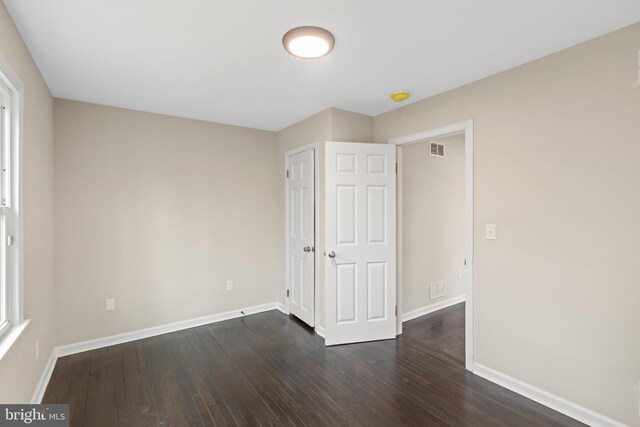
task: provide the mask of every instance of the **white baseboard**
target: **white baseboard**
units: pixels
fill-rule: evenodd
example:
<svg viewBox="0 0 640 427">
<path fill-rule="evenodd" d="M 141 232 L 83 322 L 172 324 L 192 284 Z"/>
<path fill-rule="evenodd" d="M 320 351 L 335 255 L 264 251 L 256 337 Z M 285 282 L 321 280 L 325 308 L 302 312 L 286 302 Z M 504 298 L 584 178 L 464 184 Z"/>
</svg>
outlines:
<svg viewBox="0 0 640 427">
<path fill-rule="evenodd" d="M 278 302 L 276 308 L 281 312 L 286 315 L 289 315 L 290 313 L 285 304 Z"/>
<path fill-rule="evenodd" d="M 473 373 L 486 379 L 532 400 L 570 417 L 593 427 L 627 427 L 624 423 L 619 422 L 601 414 L 538 388 L 522 381 L 490 368 L 476 363 L 474 367 Z"/>
<path fill-rule="evenodd" d="M 277 303 L 277 309 L 281 312 L 286 315 L 290 315 L 290 312 L 285 305 L 281 303 Z M 317 334 L 324 338 L 325 336 L 325 330 L 323 327 L 319 326 L 315 326 L 314 329 L 316 334 Z"/>
<path fill-rule="evenodd" d="M 455 297 L 433 304 L 416 309 L 402 314 L 402 321 L 403 323 L 425 315 L 448 307 L 465 301 L 465 295 L 460 295 L 462 296 Z"/>
<path fill-rule="evenodd" d="M 62 346 L 56 348 L 58 357 L 64 356 L 123 343 L 191 328 L 222 321 L 271 310 L 277 309 L 277 302 L 260 305 L 226 312 L 172 323 L 110 336 Z"/>
<path fill-rule="evenodd" d="M 51 377 L 58 357 L 56 353 L 56 349 L 54 348 L 51 353 L 48 361 L 32 396 L 31 401 L 32 404 L 37 404 L 41 403 L 43 397 Z"/>
<path fill-rule="evenodd" d="M 283 311 L 281 308 L 282 304 L 276 302 L 264 304 L 201 317 L 134 331 L 114 335 L 106 337 L 57 347 L 53 349 L 52 353 L 33 394 L 31 403 L 40 403 L 50 379 L 57 360 L 60 357 L 137 340 L 191 328 L 241 317 L 245 315 L 255 314 L 276 309 Z"/>
</svg>

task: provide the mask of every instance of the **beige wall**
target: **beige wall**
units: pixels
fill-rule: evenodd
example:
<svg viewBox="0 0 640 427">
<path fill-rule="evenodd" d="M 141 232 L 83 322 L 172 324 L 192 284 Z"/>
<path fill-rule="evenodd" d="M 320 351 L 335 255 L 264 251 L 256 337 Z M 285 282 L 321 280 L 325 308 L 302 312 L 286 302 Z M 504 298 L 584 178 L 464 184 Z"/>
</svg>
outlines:
<svg viewBox="0 0 640 427">
<path fill-rule="evenodd" d="M 373 117 L 340 109 L 335 108 L 331 108 L 331 140 L 345 142 L 373 142 Z"/>
<path fill-rule="evenodd" d="M 5 403 L 29 402 L 50 355 L 54 344 L 53 239 L 53 121 L 52 98 L 47 87 L 3 4 L 0 2 L 0 53 L 11 66 L 24 85 L 23 146 L 23 157 L 24 185 L 23 189 L 24 237 L 24 306 L 25 318 L 32 319 L 26 330 L 0 364 L 0 402 Z M 40 358 L 35 360 L 35 340 L 40 341 Z"/>
<path fill-rule="evenodd" d="M 638 412 L 640 369 L 640 270 L 636 267 L 640 234 L 640 167 L 640 92 L 637 65 L 640 42 L 640 23 L 512 70 L 374 118 L 374 137 L 377 142 L 467 119 L 474 118 L 475 166 L 475 361 L 625 423 L 640 426 Z M 485 223 L 497 223 L 497 241 L 484 240 Z"/>
<path fill-rule="evenodd" d="M 285 223 L 284 206 L 285 202 L 284 161 L 286 151 L 315 142 L 319 142 L 319 161 L 317 166 L 319 178 L 319 193 L 316 197 L 318 215 L 316 219 L 319 225 L 319 234 L 316 238 L 316 249 L 317 259 L 316 272 L 319 299 L 318 304 L 318 325 L 323 328 L 325 324 L 324 283 L 324 233 L 324 190 L 324 142 L 329 141 L 356 142 L 372 142 L 373 132 L 373 117 L 334 108 L 329 108 L 284 129 L 277 133 L 278 157 L 278 166 L 280 174 L 278 197 L 279 203 L 279 221 L 281 233 L 278 247 L 281 247 L 282 259 L 282 284 L 279 301 L 285 303 L 284 286 L 284 231 Z"/>
<path fill-rule="evenodd" d="M 275 133 L 145 113 L 70 101 L 55 100 L 55 114 L 56 258 L 57 345 L 61 345 L 276 301 L 281 287 L 282 255 L 270 249 L 281 236 L 273 225 L 278 222 L 277 184 L 279 179 Z M 116 311 L 105 312 L 105 300 L 108 296 L 116 298 Z M 234 280 L 234 291 L 225 291 L 225 280 Z"/>
<path fill-rule="evenodd" d="M 429 156 L 429 142 L 427 141 L 402 146 L 402 164 L 401 168 L 402 180 L 402 309 L 404 313 L 432 305 L 465 294 L 465 279 L 458 274 L 459 269 L 464 269 L 465 244 L 465 164 L 464 135 L 438 138 L 438 142 L 445 144 L 446 154 L 444 158 Z M 447 292 L 446 296 L 430 300 L 429 284 L 442 280 L 446 282 Z"/>
</svg>

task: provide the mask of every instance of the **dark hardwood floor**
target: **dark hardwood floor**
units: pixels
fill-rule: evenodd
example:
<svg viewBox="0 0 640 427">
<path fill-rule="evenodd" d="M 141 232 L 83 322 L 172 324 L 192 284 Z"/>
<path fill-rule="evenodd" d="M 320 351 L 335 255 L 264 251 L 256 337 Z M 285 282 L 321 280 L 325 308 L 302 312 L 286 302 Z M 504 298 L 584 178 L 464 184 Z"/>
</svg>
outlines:
<svg viewBox="0 0 640 427">
<path fill-rule="evenodd" d="M 443 355 L 464 364 L 465 358 L 465 304 L 464 302 L 423 316 L 403 324 L 403 338 L 422 344 L 425 348 Z"/>
<path fill-rule="evenodd" d="M 128 426 L 321 425 L 388 426 L 411 425 L 530 426 L 569 426 L 582 424 L 465 371 L 462 361 L 464 353 L 464 312 L 459 306 L 406 323 L 404 334 L 396 340 L 349 345 L 325 348 L 323 339 L 294 319 L 273 311 L 60 358 L 57 363 L 43 401 L 47 403 L 70 403 L 71 426 Z"/>
</svg>

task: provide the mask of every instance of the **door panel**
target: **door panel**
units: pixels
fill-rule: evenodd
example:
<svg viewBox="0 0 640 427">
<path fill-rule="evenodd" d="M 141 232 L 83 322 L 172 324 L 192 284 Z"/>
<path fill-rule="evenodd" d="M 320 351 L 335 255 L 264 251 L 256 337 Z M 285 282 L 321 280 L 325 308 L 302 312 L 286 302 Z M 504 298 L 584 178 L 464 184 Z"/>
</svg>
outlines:
<svg viewBox="0 0 640 427">
<path fill-rule="evenodd" d="M 338 298 L 337 299 L 337 324 L 349 323 L 356 321 L 357 279 L 357 264 L 341 264 L 336 267 L 337 278 L 336 282 Z"/>
<path fill-rule="evenodd" d="M 356 229 L 356 194 L 357 186 L 336 186 L 337 196 L 337 243 L 342 245 L 357 244 L 356 237 L 357 230 Z"/>
<path fill-rule="evenodd" d="M 327 251 L 326 272 L 326 341 L 327 345 L 394 338 L 396 334 L 396 178 L 395 170 L 396 154 L 395 145 L 326 142 L 325 176 L 326 182 L 326 247 Z"/>
<path fill-rule="evenodd" d="M 289 300 L 289 309 L 291 313 L 312 327 L 315 325 L 315 285 L 314 281 L 315 273 L 315 237 L 314 233 L 315 221 L 315 180 L 315 172 L 314 168 L 315 156 L 314 148 L 289 156 L 288 163 L 289 177 L 287 181 L 288 201 L 288 228 L 287 232 L 288 246 L 288 281 L 290 293 Z"/>
<path fill-rule="evenodd" d="M 367 240 L 369 244 L 386 244 L 386 222 L 385 213 L 387 204 L 386 197 L 386 186 L 367 186 Z"/>
<path fill-rule="evenodd" d="M 386 262 L 377 262 L 375 263 L 368 263 L 367 280 L 367 299 L 367 320 L 375 320 L 386 319 L 387 315 L 386 310 L 386 298 L 387 291 L 386 268 Z"/>
</svg>

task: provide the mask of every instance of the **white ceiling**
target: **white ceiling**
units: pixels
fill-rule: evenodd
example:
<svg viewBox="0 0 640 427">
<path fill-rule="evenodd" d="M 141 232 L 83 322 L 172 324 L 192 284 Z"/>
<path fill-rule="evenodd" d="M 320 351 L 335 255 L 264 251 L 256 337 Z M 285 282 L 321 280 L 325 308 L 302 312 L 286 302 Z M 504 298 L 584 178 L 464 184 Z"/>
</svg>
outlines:
<svg viewBox="0 0 640 427">
<path fill-rule="evenodd" d="M 139 110 L 272 130 L 278 130 L 325 108 L 337 107 L 374 116 L 401 106 L 390 101 L 389 93 L 406 90 L 412 94 L 412 102 L 522 64 L 622 27 L 640 21 L 640 0 L 325 0 L 53 0 L 4 0 L 54 96 Z M 300 25 L 324 26 L 337 37 L 334 53 L 319 60 L 299 60 L 287 55 L 280 42 L 285 31 Z"/>
</svg>

